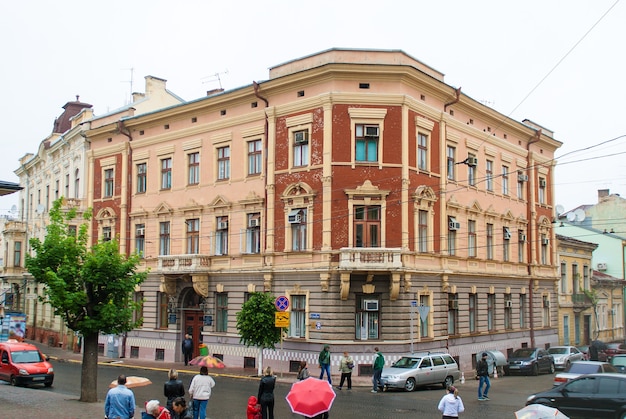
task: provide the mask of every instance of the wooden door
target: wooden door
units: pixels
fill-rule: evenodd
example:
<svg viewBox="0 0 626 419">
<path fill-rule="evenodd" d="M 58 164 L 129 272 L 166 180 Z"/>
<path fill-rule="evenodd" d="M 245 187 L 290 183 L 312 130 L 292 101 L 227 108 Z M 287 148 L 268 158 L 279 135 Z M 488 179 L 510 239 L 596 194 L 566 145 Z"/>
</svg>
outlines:
<svg viewBox="0 0 626 419">
<path fill-rule="evenodd" d="M 199 356 L 199 345 L 201 342 L 201 333 L 204 323 L 204 315 L 203 311 L 199 310 L 184 310 L 184 326 L 183 328 L 184 334 L 191 334 L 193 341 L 193 357 Z"/>
</svg>

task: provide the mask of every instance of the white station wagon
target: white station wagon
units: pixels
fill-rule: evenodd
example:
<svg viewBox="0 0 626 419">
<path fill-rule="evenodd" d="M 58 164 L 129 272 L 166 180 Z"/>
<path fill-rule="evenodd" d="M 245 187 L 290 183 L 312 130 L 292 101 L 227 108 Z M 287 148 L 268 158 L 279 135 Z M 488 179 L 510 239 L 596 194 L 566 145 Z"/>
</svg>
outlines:
<svg viewBox="0 0 626 419">
<path fill-rule="evenodd" d="M 458 365 L 452 356 L 443 352 L 437 353 L 418 353 L 407 355 L 402 357 L 390 367 L 384 368 L 381 377 L 386 389 L 393 388 L 402 388 L 409 392 L 414 390 L 417 386 L 440 385 L 444 388 L 453 385 L 454 381 L 460 379 L 461 373 Z"/>
</svg>

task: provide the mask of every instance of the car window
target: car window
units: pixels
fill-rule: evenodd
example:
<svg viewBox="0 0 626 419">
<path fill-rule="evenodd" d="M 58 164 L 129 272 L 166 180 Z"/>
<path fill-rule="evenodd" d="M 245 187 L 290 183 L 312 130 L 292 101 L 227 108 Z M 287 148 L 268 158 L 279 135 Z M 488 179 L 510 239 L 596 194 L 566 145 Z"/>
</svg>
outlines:
<svg viewBox="0 0 626 419">
<path fill-rule="evenodd" d="M 443 357 L 446 364 L 451 365 L 455 365 L 456 363 L 456 362 L 452 356 L 448 355 L 444 355 Z"/>
<path fill-rule="evenodd" d="M 602 377 L 598 379 L 598 394 L 619 394 L 624 391 L 624 380 L 620 380 L 612 377 Z"/>
<path fill-rule="evenodd" d="M 568 369 L 566 369 L 566 372 L 571 373 L 587 374 L 599 372 L 603 372 L 602 371 L 601 365 L 597 364 L 589 364 L 580 362 L 572 363 Z"/>
<path fill-rule="evenodd" d="M 548 352 L 552 354 L 566 354 L 567 352 L 567 348 L 549 348 Z"/>
<path fill-rule="evenodd" d="M 534 353 L 533 349 L 524 348 L 522 349 L 518 349 L 513 352 L 512 357 L 519 358 L 527 358 L 532 357 Z"/>
<path fill-rule="evenodd" d="M 571 349 L 570 347 L 570 352 L 573 354 L 577 354 L 581 352 L 577 349 L 578 348 L 573 347 Z"/>
<path fill-rule="evenodd" d="M 413 368 L 419 363 L 420 359 L 421 358 L 417 358 L 401 357 L 397 362 L 393 364 L 393 367 L 400 368 L 406 368 L 408 369 Z"/>
<path fill-rule="evenodd" d="M 612 365 L 619 366 L 626 366 L 626 357 L 618 356 L 617 357 L 613 357 L 611 361 Z"/>
<path fill-rule="evenodd" d="M 583 378 L 572 381 L 565 385 L 565 388 L 568 393 L 589 394 L 594 392 L 595 385 L 596 381 L 595 377 L 583 377 Z"/>
<path fill-rule="evenodd" d="M 425 368 L 430 367 L 432 366 L 431 361 L 429 357 L 425 357 L 424 359 L 423 357 L 421 364 L 420 363 L 420 368 Z"/>
<path fill-rule="evenodd" d="M 38 351 L 34 350 L 26 350 L 22 351 L 16 351 L 12 352 L 12 359 L 14 363 L 33 363 L 42 362 L 41 356 Z"/>
<path fill-rule="evenodd" d="M 445 364 L 443 358 L 440 356 L 432 356 L 432 358 L 434 366 L 441 366 Z"/>
<path fill-rule="evenodd" d="M 3 363 L 8 363 L 9 361 L 8 357 L 8 353 L 5 351 L 3 351 L 1 357 L 3 358 L 1 358 Z"/>
</svg>

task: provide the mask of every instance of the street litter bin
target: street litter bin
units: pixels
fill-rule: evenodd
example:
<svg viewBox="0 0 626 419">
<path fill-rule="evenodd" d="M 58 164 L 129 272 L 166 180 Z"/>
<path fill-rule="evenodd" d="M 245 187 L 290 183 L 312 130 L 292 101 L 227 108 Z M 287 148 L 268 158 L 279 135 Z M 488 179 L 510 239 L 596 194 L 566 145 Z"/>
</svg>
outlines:
<svg viewBox="0 0 626 419">
<path fill-rule="evenodd" d="M 204 344 L 200 344 L 199 347 L 199 352 L 201 356 L 205 356 L 209 355 L 208 351 L 208 347 Z"/>
<path fill-rule="evenodd" d="M 476 362 L 482 359 L 482 354 L 487 352 L 487 359 L 489 375 L 492 376 L 494 372 L 495 367 L 499 376 L 504 375 L 504 366 L 507 364 L 506 357 L 502 352 L 495 350 L 485 350 L 477 353 L 476 356 Z"/>
</svg>

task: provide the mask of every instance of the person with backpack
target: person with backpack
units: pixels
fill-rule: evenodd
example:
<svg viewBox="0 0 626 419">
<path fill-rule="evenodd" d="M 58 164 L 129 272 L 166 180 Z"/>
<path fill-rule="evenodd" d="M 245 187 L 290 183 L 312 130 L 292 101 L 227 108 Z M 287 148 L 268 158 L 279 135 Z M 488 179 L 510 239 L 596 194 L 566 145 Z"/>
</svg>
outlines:
<svg viewBox="0 0 626 419">
<path fill-rule="evenodd" d="M 352 383 L 351 375 L 354 367 L 355 366 L 353 358 L 349 355 L 348 351 L 344 351 L 343 356 L 340 360 L 339 368 L 341 375 L 340 383 L 337 389 L 342 390 L 344 381 L 347 381 L 347 389 L 351 391 Z"/>
</svg>

